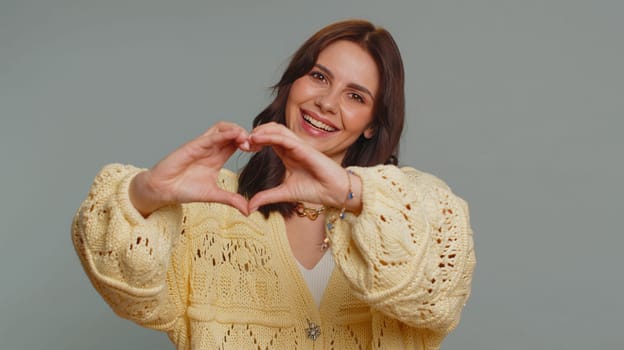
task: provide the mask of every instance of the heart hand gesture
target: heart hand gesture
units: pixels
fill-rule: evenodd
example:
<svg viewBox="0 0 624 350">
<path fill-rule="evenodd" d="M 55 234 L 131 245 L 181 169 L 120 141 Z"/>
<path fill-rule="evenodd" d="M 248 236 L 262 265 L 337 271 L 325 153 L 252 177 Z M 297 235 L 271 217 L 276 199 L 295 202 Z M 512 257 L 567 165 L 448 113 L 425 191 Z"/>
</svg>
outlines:
<svg viewBox="0 0 624 350">
<path fill-rule="evenodd" d="M 361 182 L 358 177 L 349 174 L 333 160 L 304 142 L 284 125 L 273 123 L 264 124 L 256 128 L 250 136 L 242 127 L 232 123 L 220 122 L 209 129 L 202 135 L 180 147 L 159 162 L 152 168 L 137 175 L 130 184 L 130 197 L 134 206 L 145 216 L 165 205 L 192 202 L 216 202 L 230 205 L 246 215 L 254 211 L 262 205 L 281 202 L 306 202 L 341 208 L 344 204 L 349 189 L 361 194 Z M 247 152 L 257 151 L 263 147 L 271 147 L 282 160 L 286 169 L 285 180 L 277 187 L 259 192 L 248 202 L 242 195 L 218 188 L 217 179 L 221 168 L 237 149 Z M 347 210 L 358 213 L 361 209 L 361 200 L 347 203 Z"/>
</svg>

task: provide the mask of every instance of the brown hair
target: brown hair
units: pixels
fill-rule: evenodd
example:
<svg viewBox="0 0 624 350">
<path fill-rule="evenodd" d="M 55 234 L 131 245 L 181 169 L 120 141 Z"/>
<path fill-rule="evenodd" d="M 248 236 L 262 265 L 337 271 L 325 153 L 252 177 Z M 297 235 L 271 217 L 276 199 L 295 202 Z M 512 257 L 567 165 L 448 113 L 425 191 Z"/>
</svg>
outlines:
<svg viewBox="0 0 624 350">
<path fill-rule="evenodd" d="M 399 143 L 404 121 L 404 72 L 402 60 L 397 45 L 388 31 L 363 20 L 348 20 L 335 23 L 325 27 L 308 39 L 295 53 L 280 80 L 273 88 L 275 99 L 253 120 L 253 127 L 270 122 L 285 124 L 285 107 L 293 82 L 309 72 L 313 67 L 321 51 L 335 41 L 346 40 L 358 44 L 369 53 L 376 63 L 380 74 L 379 91 L 374 104 L 372 125 L 375 131 L 371 139 L 367 139 L 362 135 L 348 148 L 341 166 L 371 166 L 381 164 L 397 164 Z M 269 146 L 254 154 L 240 174 L 238 192 L 248 198 L 263 190 L 278 186 L 283 181 L 285 169 L 281 160 Z M 286 217 L 292 215 L 293 203 L 275 203 L 263 206 L 259 209 L 267 218 L 269 213 L 276 210 Z"/>
</svg>

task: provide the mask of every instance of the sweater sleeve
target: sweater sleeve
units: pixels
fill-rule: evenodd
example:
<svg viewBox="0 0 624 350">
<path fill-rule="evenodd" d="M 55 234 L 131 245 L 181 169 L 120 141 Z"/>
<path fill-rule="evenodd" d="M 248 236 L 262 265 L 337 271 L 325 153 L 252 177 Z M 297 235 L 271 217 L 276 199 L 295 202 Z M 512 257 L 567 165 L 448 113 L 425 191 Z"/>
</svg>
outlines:
<svg viewBox="0 0 624 350">
<path fill-rule="evenodd" d="M 362 192 L 363 209 L 359 215 L 347 214 L 344 220 L 337 220 L 335 229 L 329 234 L 336 263 L 348 280 L 356 297 L 368 303 L 373 309 L 410 326 L 425 329 L 441 336 L 450 332 L 458 323 L 461 311 L 470 293 L 470 287 L 475 258 L 467 205 L 462 199 L 454 195 L 446 184 L 433 176 L 410 168 L 400 169 L 394 166 L 378 166 L 366 168 L 351 167 L 350 169 L 362 179 Z"/>
<path fill-rule="evenodd" d="M 184 235 L 183 225 L 185 220 L 182 206 L 171 206 L 159 209 L 146 219 L 134 208 L 129 199 L 128 189 L 130 181 L 141 170 L 130 166 L 114 164 L 105 167 L 97 176 L 86 199 L 75 215 L 72 226 L 72 240 L 83 267 L 95 288 L 118 315 L 146 327 L 168 332 L 173 342 L 183 348 L 187 338 L 187 329 L 185 317 L 188 291 L 188 275 L 187 240 Z"/>
</svg>

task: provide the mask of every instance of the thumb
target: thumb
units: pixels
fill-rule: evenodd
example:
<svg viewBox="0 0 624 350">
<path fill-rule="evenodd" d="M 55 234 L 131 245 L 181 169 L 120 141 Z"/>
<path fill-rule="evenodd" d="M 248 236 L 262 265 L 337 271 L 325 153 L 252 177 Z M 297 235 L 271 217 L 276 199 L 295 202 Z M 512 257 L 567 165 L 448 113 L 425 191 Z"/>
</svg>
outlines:
<svg viewBox="0 0 624 350">
<path fill-rule="evenodd" d="M 260 207 L 267 204 L 284 202 L 291 201 L 292 199 L 286 187 L 283 184 L 276 187 L 256 193 L 249 201 L 248 208 L 249 213 L 256 211 Z"/>
</svg>

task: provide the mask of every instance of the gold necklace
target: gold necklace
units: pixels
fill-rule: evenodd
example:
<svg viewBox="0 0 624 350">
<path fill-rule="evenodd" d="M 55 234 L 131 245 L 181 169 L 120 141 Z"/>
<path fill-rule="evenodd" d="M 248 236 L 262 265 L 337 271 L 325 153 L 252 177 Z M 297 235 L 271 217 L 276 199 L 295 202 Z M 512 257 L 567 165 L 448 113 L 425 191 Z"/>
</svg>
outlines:
<svg viewBox="0 0 624 350">
<path fill-rule="evenodd" d="M 325 212 L 325 206 L 322 206 L 318 208 L 309 208 L 305 206 L 302 202 L 297 202 L 295 208 L 295 213 L 300 217 L 306 217 L 310 220 L 315 221 L 320 215 L 321 214 Z"/>
</svg>

